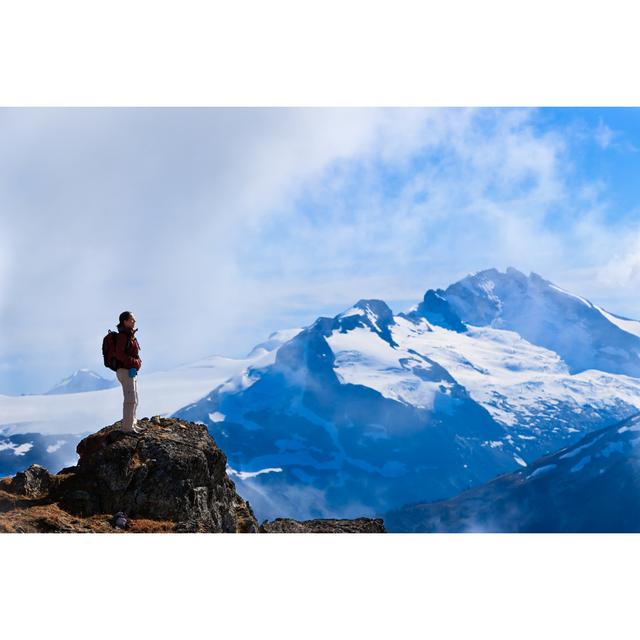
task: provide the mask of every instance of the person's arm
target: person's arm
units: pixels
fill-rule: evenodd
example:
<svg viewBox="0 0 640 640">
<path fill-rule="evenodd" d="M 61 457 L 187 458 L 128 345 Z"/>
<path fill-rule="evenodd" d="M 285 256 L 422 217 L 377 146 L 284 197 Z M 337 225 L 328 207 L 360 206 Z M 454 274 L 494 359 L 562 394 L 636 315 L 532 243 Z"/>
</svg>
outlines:
<svg viewBox="0 0 640 640">
<path fill-rule="evenodd" d="M 118 335 L 116 343 L 116 357 L 121 364 L 126 368 L 137 367 L 136 359 L 127 354 L 125 350 L 127 338 L 127 334 L 121 331 Z"/>
<path fill-rule="evenodd" d="M 139 350 L 140 350 L 138 341 L 134 337 L 135 343 L 135 351 L 136 355 L 133 357 L 134 365 L 133 365 L 138 371 L 141 367 L 142 362 L 139 356 Z"/>
<path fill-rule="evenodd" d="M 136 355 L 134 358 L 134 360 L 136 364 L 134 365 L 138 371 L 141 367 L 142 361 L 139 356 L 140 346 L 137 340 L 138 339 L 135 339 L 135 343 L 136 347 L 135 352 L 136 350 Z"/>
</svg>

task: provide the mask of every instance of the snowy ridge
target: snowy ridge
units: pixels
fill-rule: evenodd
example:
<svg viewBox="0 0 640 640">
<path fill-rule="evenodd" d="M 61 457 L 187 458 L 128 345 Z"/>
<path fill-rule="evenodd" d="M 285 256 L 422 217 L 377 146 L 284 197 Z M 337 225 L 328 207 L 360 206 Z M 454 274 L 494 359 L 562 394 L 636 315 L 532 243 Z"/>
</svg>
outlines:
<svg viewBox="0 0 640 640">
<path fill-rule="evenodd" d="M 640 321 L 627 318 L 613 314 L 600 307 L 595 304 L 595 308 L 610 322 L 614 324 L 622 330 L 635 336 L 640 337 Z"/>
</svg>

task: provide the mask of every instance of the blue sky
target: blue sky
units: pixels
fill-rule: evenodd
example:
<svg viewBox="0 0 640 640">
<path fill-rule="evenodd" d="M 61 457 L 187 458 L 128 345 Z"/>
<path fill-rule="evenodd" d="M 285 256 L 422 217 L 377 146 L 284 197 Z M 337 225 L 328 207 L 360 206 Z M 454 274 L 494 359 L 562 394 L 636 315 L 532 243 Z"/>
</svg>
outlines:
<svg viewBox="0 0 640 640">
<path fill-rule="evenodd" d="M 243 355 L 275 329 L 307 325 L 319 315 L 334 315 L 360 298 L 383 298 L 396 312 L 410 307 L 429 287 L 444 287 L 468 273 L 492 266 L 532 271 L 619 314 L 640 318 L 636 292 L 640 283 L 640 110 L 628 108 L 396 109 L 104 109 L 0 109 L 0 394 L 42 392 L 77 368 L 87 367 L 108 375 L 100 360 L 100 339 L 123 308 L 136 313 L 145 371 L 163 369 L 210 354 Z"/>
</svg>

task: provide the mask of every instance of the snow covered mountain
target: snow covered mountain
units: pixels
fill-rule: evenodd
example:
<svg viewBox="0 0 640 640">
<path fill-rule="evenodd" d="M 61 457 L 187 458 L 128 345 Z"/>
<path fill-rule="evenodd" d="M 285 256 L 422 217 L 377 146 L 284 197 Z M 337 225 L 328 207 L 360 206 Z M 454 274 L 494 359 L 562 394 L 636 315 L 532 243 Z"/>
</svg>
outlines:
<svg viewBox="0 0 640 640">
<path fill-rule="evenodd" d="M 298 519 L 379 515 L 408 503 L 445 499 L 487 482 L 498 475 L 520 469 L 598 429 L 636 413 L 640 408 L 640 322 L 615 315 L 531 273 L 528 277 L 510 266 L 504 274 L 492 268 L 466 277 L 445 289 L 429 290 L 410 312 L 394 314 L 383 300 L 363 299 L 333 318 L 320 317 L 306 327 L 276 332 L 241 359 L 214 356 L 167 371 L 139 375 L 139 416 L 170 415 L 205 424 L 228 457 L 229 472 L 260 519 L 284 516 Z M 5 475 L 2 455 L 14 464 L 30 443 L 32 457 L 63 440 L 72 448 L 79 437 L 119 417 L 123 400 L 119 387 L 89 392 L 0 398 L 0 475 Z M 53 439 L 40 446 L 30 433 Z"/>
<path fill-rule="evenodd" d="M 240 493 L 246 496 L 262 518 L 283 508 L 283 514 L 351 516 L 356 513 L 371 513 L 380 505 L 394 504 L 425 492 L 448 495 L 493 476 L 496 468 L 508 468 L 514 459 L 503 448 L 483 447 L 481 441 L 501 438 L 504 429 L 439 365 L 427 357 L 392 347 L 390 310 L 381 301 L 362 301 L 336 318 L 321 318 L 278 349 L 273 365 L 249 368 L 213 390 L 207 397 L 176 412 L 173 416 L 205 423 L 228 457 L 232 475 L 235 471 Z M 389 394 L 380 393 L 380 386 L 388 387 Z M 346 351 L 341 341 L 350 341 Z"/>
<path fill-rule="evenodd" d="M 449 286 L 446 290 L 436 290 L 437 297 L 430 297 L 428 292 L 422 305 L 425 309 L 419 308 L 414 312 L 416 316 L 428 317 L 434 310 L 433 298 L 449 303 L 447 308 L 466 324 L 512 330 L 528 341 L 556 352 L 568 366 L 572 374 L 588 369 L 597 369 L 604 372 L 640 376 L 640 322 L 617 316 L 592 303 L 583 297 L 569 293 L 532 271 L 528 277 L 513 267 L 508 267 L 505 273 L 490 269 L 474 273 Z"/>
<path fill-rule="evenodd" d="M 47 390 L 46 395 L 84 392 L 93 391 L 114 387 L 120 384 L 115 380 L 109 380 L 88 369 L 84 368 L 78 370 L 68 377 L 63 379 L 48 391 Z"/>
<path fill-rule="evenodd" d="M 248 498 L 261 518 L 277 514 L 300 518 L 324 516 L 349 517 L 355 513 L 377 514 L 410 501 L 443 499 L 560 448 L 590 431 L 630 415 L 640 409 L 640 378 L 586 367 L 578 371 L 556 351 L 526 339 L 513 329 L 498 328 L 476 315 L 477 326 L 463 316 L 443 292 L 430 290 L 412 311 L 395 315 L 382 300 L 362 300 L 333 318 L 321 317 L 279 348 L 274 362 L 267 366 L 251 366 L 212 390 L 206 397 L 175 412 L 174 416 L 205 423 L 227 456 L 242 495 Z M 498 278 L 508 293 L 533 282 L 524 298 L 542 297 L 542 302 L 528 302 L 531 309 L 554 303 L 552 323 L 561 334 L 564 322 L 576 323 L 576 297 L 510 268 Z M 584 343 L 600 345 L 592 354 L 595 364 L 603 361 L 608 338 L 627 349 L 627 358 L 616 352 L 619 363 L 634 361 L 637 336 L 615 324 L 596 308 L 600 320 L 583 325 L 595 335 Z M 546 335 L 528 334 L 543 341 Z M 509 295 L 499 308 L 506 309 Z M 502 275 L 514 282 L 507 286 Z"/>
<path fill-rule="evenodd" d="M 589 434 L 571 446 L 537 460 L 526 469 L 503 475 L 488 483 L 465 492 L 450 500 L 406 506 L 385 515 L 385 525 L 388 531 L 418 532 L 640 532 L 640 412 L 629 418 Z"/>
</svg>

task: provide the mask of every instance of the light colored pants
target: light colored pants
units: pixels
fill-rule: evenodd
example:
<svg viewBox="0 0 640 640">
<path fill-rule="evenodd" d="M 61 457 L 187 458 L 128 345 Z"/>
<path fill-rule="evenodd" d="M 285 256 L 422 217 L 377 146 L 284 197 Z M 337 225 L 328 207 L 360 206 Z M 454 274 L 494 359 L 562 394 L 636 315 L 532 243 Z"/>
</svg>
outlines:
<svg viewBox="0 0 640 640">
<path fill-rule="evenodd" d="M 123 368 L 118 368 L 116 372 L 117 377 L 123 388 L 124 399 L 123 404 L 123 416 L 122 427 L 125 429 L 131 429 L 137 421 L 136 418 L 136 411 L 138 403 L 137 382 L 137 376 L 133 377 L 129 377 L 129 369 Z"/>
</svg>

